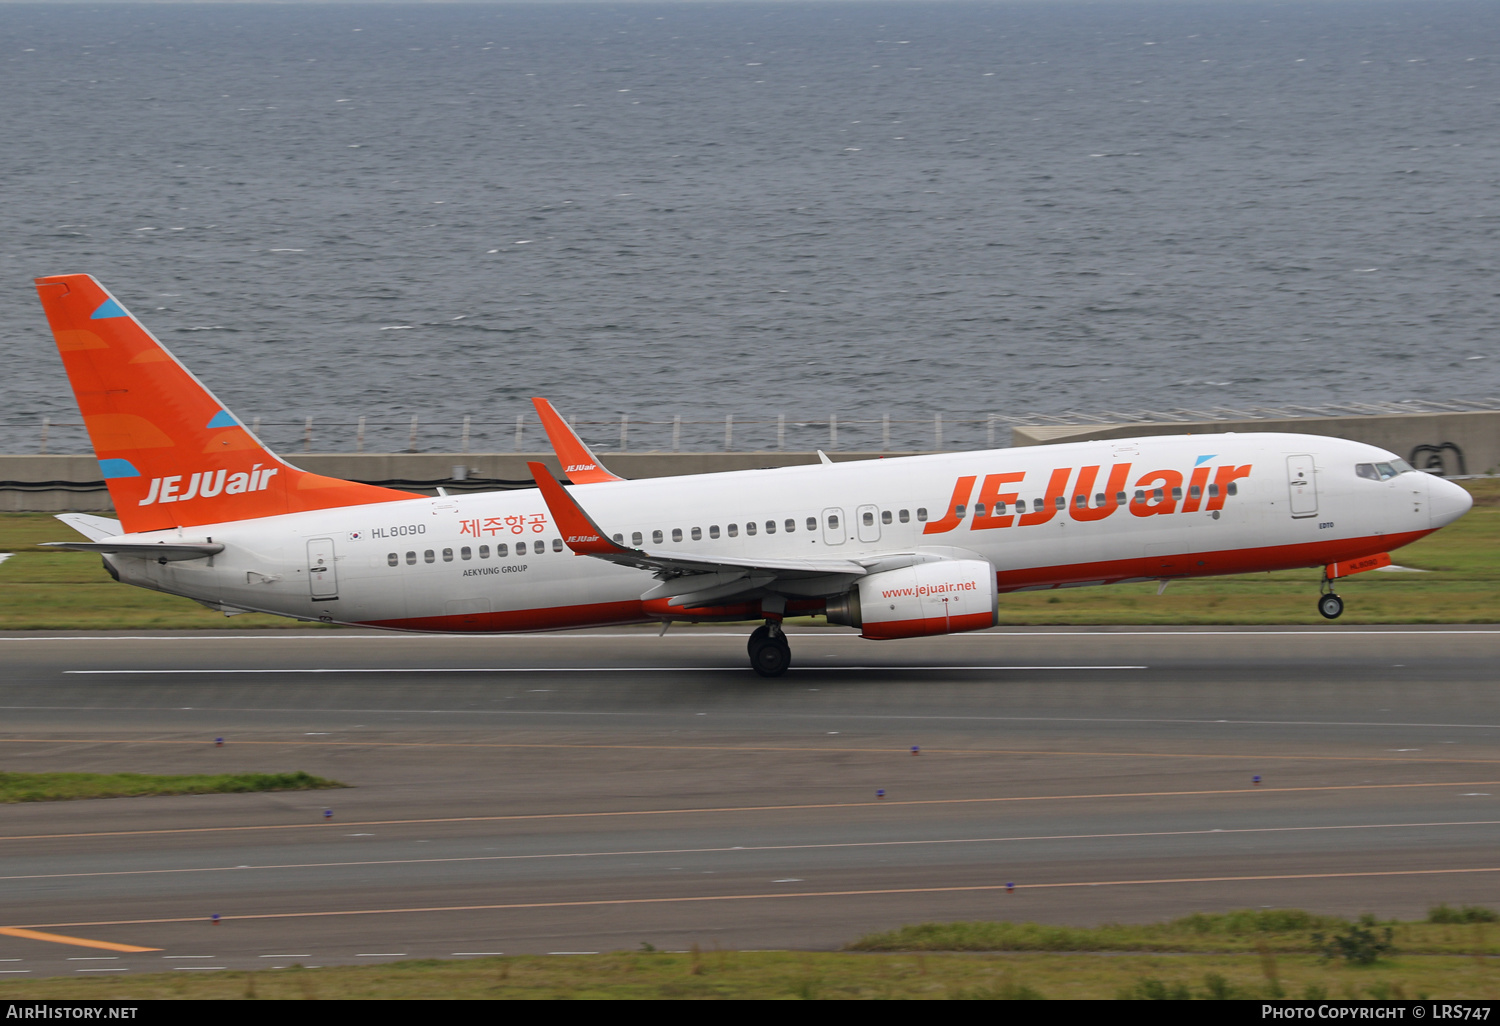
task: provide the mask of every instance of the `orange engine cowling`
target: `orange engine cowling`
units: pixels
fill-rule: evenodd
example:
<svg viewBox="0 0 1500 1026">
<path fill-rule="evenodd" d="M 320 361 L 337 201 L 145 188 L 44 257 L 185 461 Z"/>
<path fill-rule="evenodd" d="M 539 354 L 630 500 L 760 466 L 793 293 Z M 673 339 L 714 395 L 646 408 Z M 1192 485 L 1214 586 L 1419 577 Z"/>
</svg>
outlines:
<svg viewBox="0 0 1500 1026">
<path fill-rule="evenodd" d="M 862 628 L 862 636 L 871 639 L 889 639 L 947 634 L 989 628 L 997 623 L 997 593 L 995 569 L 983 560 L 946 560 L 878 573 L 862 578 L 851 592 L 828 600 L 826 609 L 828 622 Z"/>
</svg>

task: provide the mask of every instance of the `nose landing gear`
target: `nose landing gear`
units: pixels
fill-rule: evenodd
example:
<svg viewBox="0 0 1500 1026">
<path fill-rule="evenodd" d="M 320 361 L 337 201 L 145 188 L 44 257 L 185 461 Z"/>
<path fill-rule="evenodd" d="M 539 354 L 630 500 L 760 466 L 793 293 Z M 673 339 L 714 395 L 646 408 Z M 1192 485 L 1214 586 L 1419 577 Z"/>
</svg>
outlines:
<svg viewBox="0 0 1500 1026">
<path fill-rule="evenodd" d="M 1329 620 L 1338 619 L 1344 610 L 1344 602 L 1332 589 L 1332 582 L 1325 576 L 1322 582 L 1322 591 L 1317 606 L 1320 615 Z"/>
<path fill-rule="evenodd" d="M 777 677 L 783 675 L 789 667 L 791 658 L 790 648 L 779 622 L 769 618 L 764 625 L 756 629 L 749 638 L 747 649 L 751 665 L 757 674 L 763 677 Z"/>
</svg>

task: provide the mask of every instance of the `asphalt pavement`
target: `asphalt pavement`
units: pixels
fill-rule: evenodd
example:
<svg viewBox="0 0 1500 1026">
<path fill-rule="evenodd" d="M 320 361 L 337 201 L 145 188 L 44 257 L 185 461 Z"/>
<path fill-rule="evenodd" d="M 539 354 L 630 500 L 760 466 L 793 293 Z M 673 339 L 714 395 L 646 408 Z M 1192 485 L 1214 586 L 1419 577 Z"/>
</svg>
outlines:
<svg viewBox="0 0 1500 1026">
<path fill-rule="evenodd" d="M 516 637 L 441 637 L 324 630 L 92 635 L 0 634 L 0 765 L 11 771 L 188 773 L 303 770 L 351 785 L 338 790 L 12 804 L 0 814 L 0 978 L 362 963 L 414 958 L 655 948 L 836 948 L 868 932 L 929 920 L 1009 918 L 1084 925 L 1262 906 L 1415 918 L 1436 902 L 1496 904 L 1500 889 L 1500 627 L 1014 629 L 906 642 L 868 643 L 838 629 L 793 632 L 793 670 L 768 682 L 747 669 L 742 629 L 616 630 Z"/>
</svg>

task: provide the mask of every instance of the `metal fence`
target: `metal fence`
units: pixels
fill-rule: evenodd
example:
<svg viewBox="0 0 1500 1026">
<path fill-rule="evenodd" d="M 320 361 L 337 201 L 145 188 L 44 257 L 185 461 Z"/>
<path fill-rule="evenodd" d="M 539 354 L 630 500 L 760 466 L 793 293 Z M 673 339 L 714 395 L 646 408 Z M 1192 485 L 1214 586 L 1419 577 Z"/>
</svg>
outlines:
<svg viewBox="0 0 1500 1026">
<path fill-rule="evenodd" d="M 1371 416 L 1397 414 L 1470 412 L 1500 409 L 1500 397 L 1477 399 L 1417 400 L 1326 405 L 1218 406 L 1195 409 L 1113 409 L 1024 415 L 935 413 L 929 417 L 891 416 L 846 417 L 834 414 L 811 418 L 780 414 L 745 418 L 731 413 L 721 420 L 674 416 L 670 420 L 630 417 L 571 420 L 571 425 L 596 452 L 809 451 L 813 449 L 877 452 L 992 448 L 1010 445 L 1012 426 L 1276 419 L 1322 416 Z M 546 450 L 546 437 L 534 413 L 517 413 L 512 420 L 464 416 L 460 420 L 425 417 L 329 419 L 309 417 L 293 420 L 250 418 L 250 429 L 270 447 L 282 453 L 383 452 L 469 453 Z M 82 422 L 42 419 L 35 429 L 33 445 L 25 445 L 25 426 L 13 424 L 1 430 L 13 440 L 13 451 L 62 454 L 91 452 Z"/>
</svg>

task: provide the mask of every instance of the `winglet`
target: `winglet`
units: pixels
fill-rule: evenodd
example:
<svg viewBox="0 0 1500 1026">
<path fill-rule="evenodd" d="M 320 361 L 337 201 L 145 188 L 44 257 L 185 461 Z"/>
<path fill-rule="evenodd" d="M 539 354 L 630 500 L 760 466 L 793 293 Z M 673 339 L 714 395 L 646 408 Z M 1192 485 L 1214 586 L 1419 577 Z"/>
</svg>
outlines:
<svg viewBox="0 0 1500 1026">
<path fill-rule="evenodd" d="M 609 472 L 577 434 L 569 427 L 548 400 L 535 396 L 532 401 L 551 444 L 569 481 L 575 484 L 586 484 L 624 480 Z"/>
<path fill-rule="evenodd" d="M 556 523 L 564 541 L 575 554 L 604 556 L 628 554 L 632 551 L 614 543 L 592 519 L 573 499 L 542 463 L 528 462 L 528 467 Z"/>
</svg>

